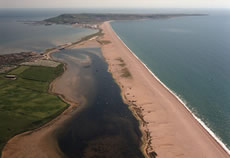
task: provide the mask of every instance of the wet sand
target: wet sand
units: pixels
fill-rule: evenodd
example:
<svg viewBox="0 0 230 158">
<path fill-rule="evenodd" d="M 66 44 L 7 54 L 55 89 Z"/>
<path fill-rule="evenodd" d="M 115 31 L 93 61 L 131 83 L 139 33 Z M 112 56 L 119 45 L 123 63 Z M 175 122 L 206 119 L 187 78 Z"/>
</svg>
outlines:
<svg viewBox="0 0 230 158">
<path fill-rule="evenodd" d="M 102 52 L 109 66 L 109 70 L 118 84 L 119 84 L 122 90 L 122 96 L 125 102 L 129 104 L 131 109 L 135 115 L 140 121 L 142 130 L 144 134 L 143 140 L 144 142 L 142 149 L 148 155 L 154 155 L 153 151 L 157 153 L 158 157 L 170 158 L 174 157 L 197 158 L 205 157 L 212 158 L 229 158 L 230 156 L 202 126 L 198 122 L 179 100 L 162 85 L 129 50 L 117 36 L 112 29 L 108 21 L 101 26 L 105 35 L 100 40 L 110 41 L 111 43 L 102 46 Z M 128 70 L 132 76 L 122 76 L 124 67 Z"/>
</svg>

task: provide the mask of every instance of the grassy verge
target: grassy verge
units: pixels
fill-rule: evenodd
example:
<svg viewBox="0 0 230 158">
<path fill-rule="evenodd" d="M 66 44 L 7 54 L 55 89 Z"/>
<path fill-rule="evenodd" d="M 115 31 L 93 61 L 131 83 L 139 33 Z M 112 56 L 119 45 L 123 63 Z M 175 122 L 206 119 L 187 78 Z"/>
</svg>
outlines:
<svg viewBox="0 0 230 158">
<path fill-rule="evenodd" d="M 98 40 L 99 43 L 103 45 L 110 44 L 112 42 L 108 40 Z"/>
<path fill-rule="evenodd" d="M 82 38 L 82 39 L 78 41 L 73 43 L 72 45 L 78 44 L 84 41 L 86 41 L 94 37 L 95 36 L 102 36 L 103 34 L 101 28 L 99 31 L 95 33 Z"/>
<path fill-rule="evenodd" d="M 15 69 L 8 73 L 17 75 L 17 80 L 11 80 L 4 77 L 4 73 L 0 75 L 0 150 L 1 152 L 6 142 L 12 137 L 22 132 L 36 128 L 46 123 L 60 114 L 63 110 L 67 108 L 67 104 L 62 101 L 59 97 L 48 93 L 48 90 L 50 82 L 63 73 L 63 65 L 60 65 L 55 68 L 49 67 L 21 66 Z"/>
</svg>

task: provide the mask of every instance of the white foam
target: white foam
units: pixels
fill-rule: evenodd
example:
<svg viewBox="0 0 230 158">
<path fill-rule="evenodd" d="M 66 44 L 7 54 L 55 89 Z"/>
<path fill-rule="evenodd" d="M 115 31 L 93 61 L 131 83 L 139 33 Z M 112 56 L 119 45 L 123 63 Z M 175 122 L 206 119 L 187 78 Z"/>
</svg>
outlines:
<svg viewBox="0 0 230 158">
<path fill-rule="evenodd" d="M 198 122 L 214 139 L 218 144 L 219 142 L 219 144 L 230 156 L 230 151 L 224 143 L 217 137 L 213 131 L 211 131 L 203 121 L 194 114 L 192 112 L 186 105 L 182 100 L 181 98 L 180 98 L 171 90 L 154 74 L 146 65 L 146 64 L 143 63 L 133 52 L 121 39 L 114 30 L 110 24 L 111 28 L 115 34 L 118 38 L 126 47 L 138 61 L 143 64 L 144 67 L 151 73 L 154 78 L 156 78 L 157 82 L 158 80 L 160 84 L 168 90 L 171 94 L 177 98 L 177 99 L 187 110 Z"/>
</svg>

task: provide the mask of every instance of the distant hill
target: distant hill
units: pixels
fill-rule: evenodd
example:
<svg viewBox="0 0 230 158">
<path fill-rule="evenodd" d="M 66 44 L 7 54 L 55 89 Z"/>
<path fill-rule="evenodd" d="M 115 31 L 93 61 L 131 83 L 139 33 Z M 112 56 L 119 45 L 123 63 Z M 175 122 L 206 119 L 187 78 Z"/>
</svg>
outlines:
<svg viewBox="0 0 230 158">
<path fill-rule="evenodd" d="M 131 20 L 150 19 L 154 19 L 167 18 L 185 16 L 202 16 L 206 14 L 63 14 L 56 17 L 50 18 L 43 21 L 46 25 L 57 24 L 98 24 L 102 23 L 106 21 L 117 20 Z"/>
</svg>

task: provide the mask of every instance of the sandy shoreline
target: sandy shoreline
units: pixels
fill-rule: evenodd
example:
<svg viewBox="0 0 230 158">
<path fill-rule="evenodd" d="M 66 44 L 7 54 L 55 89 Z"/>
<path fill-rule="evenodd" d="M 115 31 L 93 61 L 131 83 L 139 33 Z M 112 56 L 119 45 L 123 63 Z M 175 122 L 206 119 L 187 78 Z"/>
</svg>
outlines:
<svg viewBox="0 0 230 158">
<path fill-rule="evenodd" d="M 163 87 L 167 89 L 170 93 L 176 97 L 181 104 L 183 104 L 186 109 L 198 122 L 203 128 L 205 128 L 209 135 L 211 135 L 219 145 L 221 145 L 228 154 L 230 155 L 230 151 L 222 141 L 221 143 L 221 140 L 206 126 L 204 122 L 202 122 L 202 120 L 192 113 L 192 112 L 180 98 L 172 91 L 157 77 L 146 65 L 146 64 L 141 61 L 127 46 L 120 38 L 115 32 L 114 29 L 113 31 L 121 41 L 127 48 L 138 61 L 142 63 L 142 64 L 149 72 L 152 76 L 157 79 L 159 83 L 160 81 L 160 85 L 161 83 Z"/>
<path fill-rule="evenodd" d="M 155 151 L 159 157 L 219 157 L 217 158 L 225 157 L 229 157 L 229 155 L 203 127 L 197 122 L 192 115 L 177 98 L 162 85 L 130 51 L 117 36 L 113 31 L 108 21 L 101 26 L 105 34 L 103 40 L 107 40 L 113 42 L 110 44 L 102 46 L 102 51 L 109 66 L 109 71 L 111 71 L 116 81 L 120 86 L 122 90 L 122 95 L 126 103 L 129 103 L 131 109 L 137 113 L 143 119 L 141 127 L 145 134 L 145 139 L 147 139 L 145 146 L 146 153 L 151 153 L 151 151 Z M 132 76 L 128 78 L 121 78 L 121 67 L 116 59 L 118 58 L 122 58 L 126 64 L 126 65 Z"/>
<path fill-rule="evenodd" d="M 68 48 L 92 48 L 101 46 L 95 40 L 106 41 L 110 41 L 101 45 L 102 53 L 109 66 L 109 70 L 112 74 L 115 80 L 121 88 L 121 94 L 125 103 L 129 104 L 129 108 L 140 122 L 140 127 L 144 135 L 142 149 L 144 153 L 150 157 L 156 152 L 159 157 L 169 158 L 176 157 L 193 157 L 226 158 L 230 157 L 229 155 L 203 127 L 196 121 L 192 115 L 173 94 L 166 89 L 132 53 L 115 34 L 108 22 L 101 25 L 104 35 L 104 36 L 97 39 L 95 38 L 84 41 L 75 45 L 72 45 Z M 10 158 L 29 157 L 44 158 L 49 157 L 53 158 L 64 157 L 58 146 L 53 135 L 58 128 L 61 128 L 62 123 L 71 117 L 73 110 L 79 107 L 80 103 L 75 101 L 66 95 L 70 93 L 64 90 L 63 90 L 61 94 L 55 90 L 55 87 L 65 81 L 61 75 L 50 86 L 50 92 L 58 95 L 70 105 L 63 113 L 56 118 L 45 125 L 35 130 L 26 132 L 18 135 L 14 137 L 8 142 L 3 151 L 2 158 Z M 131 75 L 132 76 L 122 77 L 122 69 L 127 68 Z M 50 54 L 57 50 L 48 52 L 47 59 L 50 59 Z"/>
</svg>

